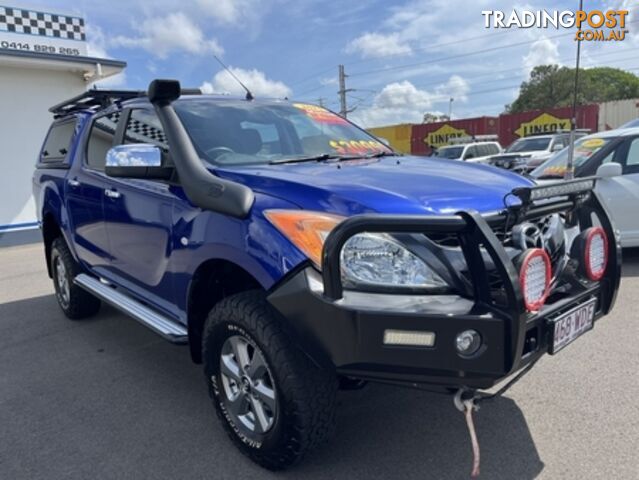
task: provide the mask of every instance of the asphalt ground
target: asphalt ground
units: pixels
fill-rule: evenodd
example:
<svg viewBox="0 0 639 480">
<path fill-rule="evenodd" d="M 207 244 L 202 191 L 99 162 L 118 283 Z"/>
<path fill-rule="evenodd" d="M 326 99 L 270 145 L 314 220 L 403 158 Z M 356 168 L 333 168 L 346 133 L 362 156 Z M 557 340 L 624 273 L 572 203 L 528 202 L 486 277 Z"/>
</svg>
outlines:
<svg viewBox="0 0 639 480">
<path fill-rule="evenodd" d="M 337 436 L 292 470 L 276 474 L 262 470 L 243 457 L 229 442 L 209 401 L 201 367 L 192 364 L 186 348 L 169 345 L 147 329 L 107 306 L 92 320 L 77 322 L 67 320 L 58 309 L 45 268 L 40 244 L 0 249 L 0 479 L 329 479 L 468 479 L 472 457 L 464 420 L 449 397 L 402 388 L 375 385 L 339 396 Z M 627 251 L 620 294 L 614 313 L 596 324 L 595 329 L 556 356 L 547 356 L 502 398 L 484 405 L 475 418 L 481 449 L 483 479 L 639 479 L 639 251 Z"/>
</svg>

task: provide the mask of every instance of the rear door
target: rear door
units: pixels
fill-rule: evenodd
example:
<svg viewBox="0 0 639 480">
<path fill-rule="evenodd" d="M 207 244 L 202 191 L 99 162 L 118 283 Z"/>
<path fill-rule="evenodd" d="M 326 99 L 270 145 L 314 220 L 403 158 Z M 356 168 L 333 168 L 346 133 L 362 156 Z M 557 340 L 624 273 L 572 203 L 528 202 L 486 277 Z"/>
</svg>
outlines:
<svg viewBox="0 0 639 480">
<path fill-rule="evenodd" d="M 76 154 L 76 159 L 81 160 L 75 162 L 67 177 L 66 190 L 67 208 L 72 229 L 73 239 L 78 257 L 99 271 L 110 263 L 109 243 L 106 232 L 104 220 L 103 202 L 107 185 L 107 178 L 104 172 L 107 151 L 112 147 L 119 118 L 119 111 L 98 116 L 93 120 L 84 145 L 81 151 Z"/>
<path fill-rule="evenodd" d="M 110 194 L 104 198 L 105 222 L 109 240 L 112 259 L 107 277 L 127 289 L 169 313 L 173 313 L 173 291 L 167 271 L 173 246 L 171 242 L 172 226 L 172 213 L 174 198 L 171 182 L 162 180 L 121 178 L 106 177 Z M 169 164 L 168 144 L 161 125 L 153 109 L 135 108 L 124 112 L 122 121 L 127 123 L 122 126 L 119 144 L 140 143 L 157 145 L 163 151 L 163 165 Z"/>
<path fill-rule="evenodd" d="M 618 177 L 599 179 L 597 186 L 597 190 L 603 197 L 615 222 L 616 226 L 621 232 L 623 246 L 639 246 L 639 136 L 630 138 L 622 145 L 620 154 L 615 160 L 622 164 L 622 175 Z"/>
</svg>

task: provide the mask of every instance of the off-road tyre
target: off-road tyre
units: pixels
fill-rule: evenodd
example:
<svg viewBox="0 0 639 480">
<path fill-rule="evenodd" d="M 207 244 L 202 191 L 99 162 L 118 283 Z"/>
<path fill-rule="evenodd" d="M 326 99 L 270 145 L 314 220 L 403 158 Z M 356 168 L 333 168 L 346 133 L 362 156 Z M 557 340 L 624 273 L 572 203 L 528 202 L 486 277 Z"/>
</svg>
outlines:
<svg viewBox="0 0 639 480">
<path fill-rule="evenodd" d="M 55 291 L 56 298 L 61 309 L 68 318 L 74 320 L 78 320 L 90 317 L 94 315 L 99 311 L 101 303 L 100 300 L 78 286 L 74 284 L 73 279 L 81 272 L 81 268 L 74 259 L 69 250 L 63 238 L 58 238 L 53 241 L 51 249 L 51 270 Z"/>
<path fill-rule="evenodd" d="M 270 470 L 280 470 L 299 462 L 307 453 L 331 435 L 334 429 L 336 394 L 339 385 L 335 373 L 319 367 L 305 355 L 287 332 L 283 318 L 267 301 L 263 292 L 249 291 L 228 297 L 220 301 L 210 312 L 206 321 L 203 334 L 203 355 L 205 376 L 218 416 L 231 439 L 242 452 L 256 463 Z M 272 383 L 276 408 L 272 412 L 272 426 L 262 434 L 252 431 L 243 424 L 227 405 L 236 405 L 229 400 L 226 389 L 233 382 L 227 374 L 225 385 L 221 369 L 223 352 L 228 350 L 231 341 L 245 341 L 250 351 L 253 344 L 253 360 L 259 351 L 267 368 L 262 367 L 262 371 Z M 235 360 L 237 355 L 227 353 L 225 358 Z M 258 395 L 253 391 L 253 401 Z M 268 404 L 263 404 L 262 408 L 268 408 Z M 249 415 L 251 402 L 249 398 Z"/>
</svg>

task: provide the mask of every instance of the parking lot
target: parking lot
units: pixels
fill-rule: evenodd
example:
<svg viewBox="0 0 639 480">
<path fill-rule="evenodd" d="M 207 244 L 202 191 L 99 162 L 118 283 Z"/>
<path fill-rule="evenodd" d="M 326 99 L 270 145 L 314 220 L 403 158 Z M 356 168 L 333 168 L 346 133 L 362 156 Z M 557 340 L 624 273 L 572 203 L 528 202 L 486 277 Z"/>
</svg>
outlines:
<svg viewBox="0 0 639 480">
<path fill-rule="evenodd" d="M 45 268 L 40 244 L 0 249 L 0 479 L 15 479 L 236 478 L 458 479 L 470 476 L 470 448 L 464 420 L 448 397 L 413 390 L 374 385 L 357 392 L 341 392 L 336 437 L 293 470 L 277 474 L 263 471 L 241 456 L 226 437 L 209 402 L 200 367 L 192 365 L 186 348 L 171 346 L 140 325 L 107 306 L 90 321 L 74 322 L 65 319 L 57 306 Z M 639 307 L 639 251 L 627 251 L 622 286 L 614 313 L 596 325 L 594 330 L 555 357 L 544 357 L 533 371 L 502 398 L 485 404 L 476 417 L 482 457 L 482 478 L 525 479 L 614 479 L 637 478 L 639 467 Z"/>
</svg>

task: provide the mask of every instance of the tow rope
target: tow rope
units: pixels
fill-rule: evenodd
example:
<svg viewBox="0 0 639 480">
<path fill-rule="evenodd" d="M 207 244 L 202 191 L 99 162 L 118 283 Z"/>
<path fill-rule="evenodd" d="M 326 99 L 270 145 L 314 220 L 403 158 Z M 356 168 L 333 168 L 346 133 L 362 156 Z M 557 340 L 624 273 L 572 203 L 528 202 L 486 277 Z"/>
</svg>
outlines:
<svg viewBox="0 0 639 480">
<path fill-rule="evenodd" d="M 460 388 L 454 397 L 455 407 L 464 414 L 471 442 L 473 458 L 471 478 L 478 478 L 480 474 L 480 450 L 473 419 L 473 411 L 479 411 L 479 406 L 476 402 L 476 394 L 472 391 L 461 389 Z M 473 395 L 468 398 L 463 398 L 464 396 L 469 394 Z"/>
<path fill-rule="evenodd" d="M 473 418 L 473 413 L 479 410 L 481 402 L 494 399 L 502 395 L 528 372 L 533 368 L 537 361 L 536 359 L 527 366 L 501 388 L 492 394 L 483 393 L 472 389 L 460 388 L 454 396 L 454 404 L 457 409 L 464 414 L 465 419 L 471 442 L 473 460 L 471 474 L 471 478 L 478 478 L 480 474 L 480 449 Z"/>
</svg>

